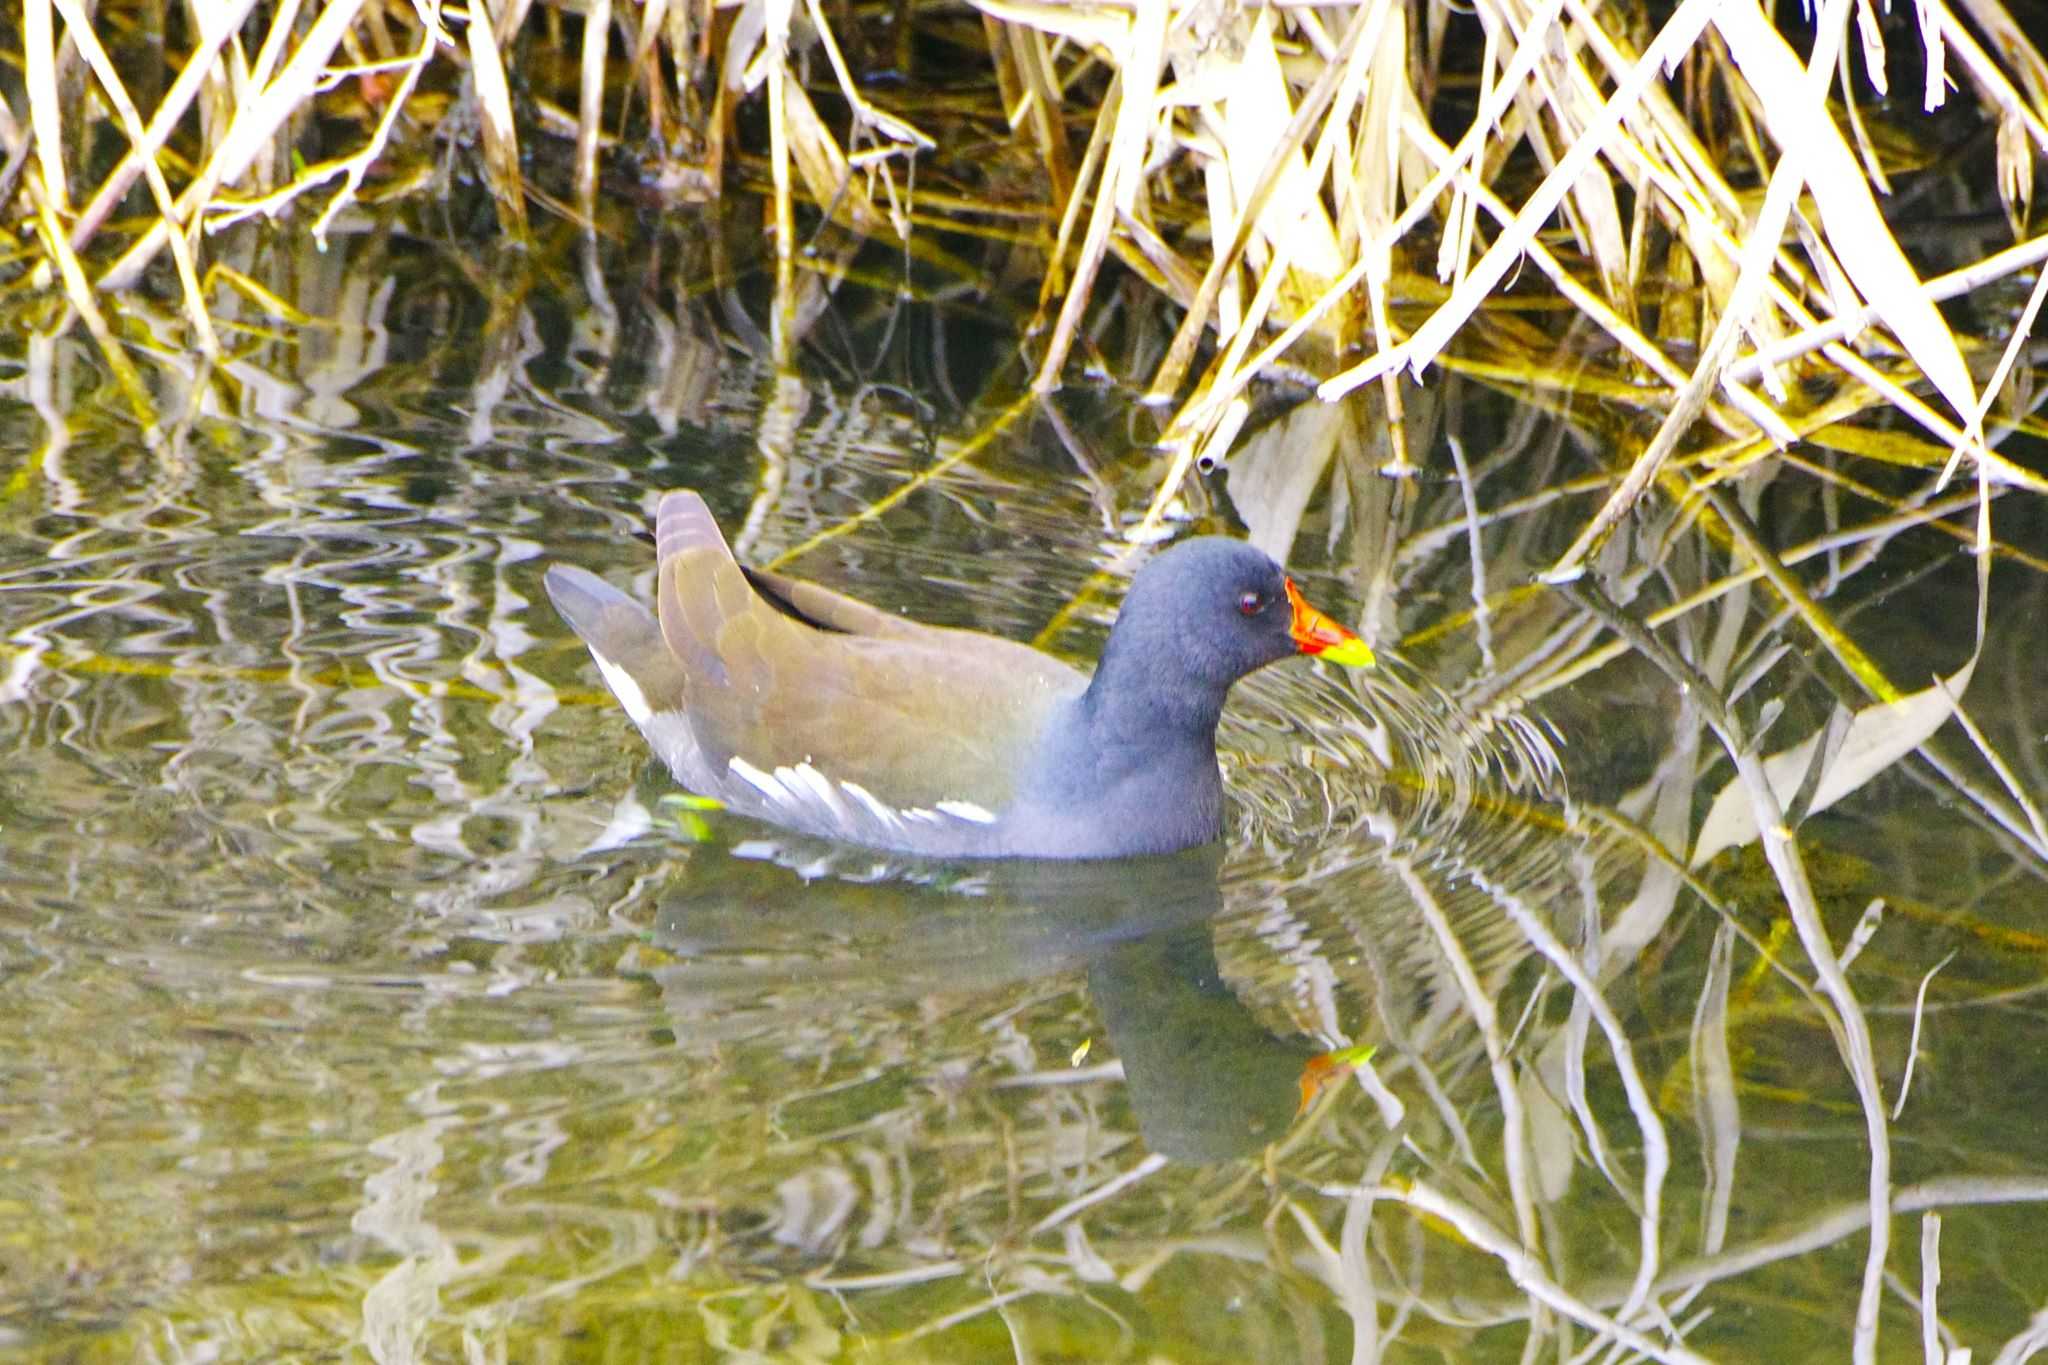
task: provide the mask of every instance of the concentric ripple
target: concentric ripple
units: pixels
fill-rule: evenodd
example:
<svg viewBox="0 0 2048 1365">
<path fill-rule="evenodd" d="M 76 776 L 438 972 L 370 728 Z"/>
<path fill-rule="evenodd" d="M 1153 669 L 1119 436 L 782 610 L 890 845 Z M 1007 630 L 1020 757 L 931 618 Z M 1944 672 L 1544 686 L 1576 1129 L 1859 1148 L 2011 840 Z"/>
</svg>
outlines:
<svg viewBox="0 0 2048 1365">
<path fill-rule="evenodd" d="M 1398 659 L 1383 659 L 1379 668 L 1359 673 L 1283 667 L 1265 670 L 1239 686 L 1218 736 L 1232 802 L 1232 841 L 1223 871 L 1224 898 L 1241 920 L 1249 914 L 1265 949 L 1238 958 L 1237 970 L 1292 998 L 1292 1013 L 1317 1020 L 1327 1037 L 1346 1038 L 1366 1018 L 1421 1020 L 1462 996 L 1448 967 L 1454 949 L 1483 982 L 1496 982 L 1531 950 L 1524 909 L 1535 910 L 1566 941 L 1577 936 L 1566 919 L 1593 864 L 1569 824 L 1563 768 L 1541 719 L 1510 711 L 1476 717 L 1434 681 Z"/>
<path fill-rule="evenodd" d="M 1561 763 L 1541 722 L 1519 712 L 1476 718 L 1436 684 L 1398 659 L 1383 658 L 1378 668 L 1355 673 L 1279 668 L 1265 670 L 1240 685 L 1218 735 L 1235 814 L 1235 839 L 1241 850 L 1326 845 L 1368 835 L 1377 846 L 1410 849 L 1456 840 L 1470 857 L 1475 837 L 1488 844 L 1520 825 L 1555 829 L 1556 819 L 1535 812 L 1561 805 L 1566 795 Z"/>
</svg>

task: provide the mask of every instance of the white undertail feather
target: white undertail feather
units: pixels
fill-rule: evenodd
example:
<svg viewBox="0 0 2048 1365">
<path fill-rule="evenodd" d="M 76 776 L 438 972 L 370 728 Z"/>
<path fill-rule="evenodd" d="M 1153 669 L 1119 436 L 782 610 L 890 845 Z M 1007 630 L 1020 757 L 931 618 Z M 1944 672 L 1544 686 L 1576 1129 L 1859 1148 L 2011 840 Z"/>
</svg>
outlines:
<svg viewBox="0 0 2048 1365">
<path fill-rule="evenodd" d="M 609 688 L 636 726 L 644 727 L 652 715 L 652 709 L 640 687 L 625 670 L 592 647 L 592 657 Z"/>
</svg>

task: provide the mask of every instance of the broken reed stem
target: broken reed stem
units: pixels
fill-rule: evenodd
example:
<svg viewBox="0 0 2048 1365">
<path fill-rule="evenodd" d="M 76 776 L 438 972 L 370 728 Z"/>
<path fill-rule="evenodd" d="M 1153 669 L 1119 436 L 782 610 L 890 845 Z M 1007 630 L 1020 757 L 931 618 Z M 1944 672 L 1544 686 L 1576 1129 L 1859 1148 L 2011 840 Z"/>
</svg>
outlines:
<svg viewBox="0 0 2048 1365">
<path fill-rule="evenodd" d="M 178 197 L 176 209 L 182 220 L 210 202 L 219 186 L 240 180 L 288 119 L 311 100 L 326 79 L 329 59 L 353 27 L 365 0 L 333 0 L 317 15 L 283 69 L 256 95 L 238 104 L 226 132 L 194 180 Z M 160 218 L 126 251 L 100 281 L 101 289 L 117 290 L 134 286 L 167 239 L 170 224 Z M 274 25 L 262 51 L 266 57 L 282 46 L 283 38 Z M 264 64 L 260 58 L 253 79 Z"/>
<path fill-rule="evenodd" d="M 67 298 L 92 335 L 148 440 L 156 440 L 157 418 L 146 386 L 98 307 L 93 291 L 75 254 L 70 249 L 54 209 L 42 187 L 36 171 L 31 169 L 22 182 L 36 207 L 46 250 L 57 265 Z"/>
<path fill-rule="evenodd" d="M 1143 157 L 1152 124 L 1153 100 L 1165 58 L 1164 48 L 1168 13 L 1167 0 L 1137 0 L 1137 14 L 1128 18 L 1116 87 L 1118 95 L 1094 204 L 1073 279 L 1032 388 L 1041 394 L 1059 386 L 1067 354 L 1106 250 L 1115 218 L 1133 212 Z M 1106 106 L 1099 119 L 1111 121 L 1111 108 Z"/>
<path fill-rule="evenodd" d="M 483 164 L 486 180 L 499 209 L 501 227 L 519 243 L 528 240 L 528 227 L 519 166 L 519 142 L 509 85 L 504 69 L 501 50 L 487 15 L 474 10 L 467 25 L 467 41 L 478 101 L 484 147 Z"/>
<path fill-rule="evenodd" d="M 1297 149 L 1334 95 L 1341 73 L 1348 69 L 1351 54 L 1366 35 L 1372 5 L 1359 6 L 1336 55 L 1307 92 L 1280 137 L 1274 153 L 1264 163 L 1249 195 L 1238 209 L 1237 225 L 1227 249 L 1212 258 L 1193 306 L 1187 312 L 1150 384 L 1151 400 L 1163 401 L 1179 388 L 1220 293 L 1228 271 L 1234 269 L 1248 245 L 1264 205 L 1293 151 Z"/>
<path fill-rule="evenodd" d="M 197 6 L 198 39 L 169 89 L 163 94 L 140 140 L 134 142 L 75 221 L 70 238 L 73 249 L 83 251 L 143 169 L 144 163 L 155 158 L 202 88 L 222 46 L 238 32 L 258 0 L 228 0 L 224 4 Z"/>
<path fill-rule="evenodd" d="M 54 0 L 74 41 L 98 80 L 104 93 L 113 105 L 138 157 L 161 219 L 173 229 L 166 233 L 183 291 L 187 314 L 204 354 L 213 362 L 219 359 L 220 347 L 206 310 L 185 229 L 180 225 L 171 192 L 155 155 L 141 153 L 149 141 L 141 117 L 111 60 L 93 32 L 88 18 L 76 0 Z"/>
<path fill-rule="evenodd" d="M 63 113 L 57 83 L 57 48 L 52 20 L 51 0 L 24 0 L 22 33 L 26 98 L 41 184 L 37 207 L 45 216 L 67 210 L 69 198 L 64 156 Z"/>
<path fill-rule="evenodd" d="M 786 49 L 792 5 L 789 0 L 767 0 L 766 51 L 776 272 L 771 337 L 774 364 L 778 370 L 790 368 L 794 356 L 796 320 L 794 253 L 794 217 L 792 203 Z"/>
<path fill-rule="evenodd" d="M 575 172 L 575 191 L 578 208 L 587 220 L 595 218 L 598 177 L 597 150 L 602 122 L 606 64 L 611 23 L 611 0 L 588 0 L 581 53 Z"/>
</svg>

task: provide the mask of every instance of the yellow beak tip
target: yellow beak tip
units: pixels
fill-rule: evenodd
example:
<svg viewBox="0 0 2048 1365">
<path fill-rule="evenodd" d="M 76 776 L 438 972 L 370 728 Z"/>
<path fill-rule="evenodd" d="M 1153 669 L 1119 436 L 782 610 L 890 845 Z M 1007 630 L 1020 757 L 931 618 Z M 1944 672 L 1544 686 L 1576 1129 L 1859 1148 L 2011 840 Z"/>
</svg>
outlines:
<svg viewBox="0 0 2048 1365">
<path fill-rule="evenodd" d="M 1371 667 L 1377 662 L 1372 651 L 1363 640 L 1353 638 L 1328 647 L 1320 651 L 1316 657 L 1337 664 L 1349 667 Z"/>
</svg>

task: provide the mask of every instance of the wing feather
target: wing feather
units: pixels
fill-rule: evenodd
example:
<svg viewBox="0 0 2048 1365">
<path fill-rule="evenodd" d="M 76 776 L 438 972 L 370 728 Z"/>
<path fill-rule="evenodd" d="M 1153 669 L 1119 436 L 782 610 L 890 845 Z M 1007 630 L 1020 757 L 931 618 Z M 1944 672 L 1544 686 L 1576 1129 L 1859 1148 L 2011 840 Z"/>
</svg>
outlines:
<svg viewBox="0 0 2048 1365">
<path fill-rule="evenodd" d="M 798 580 L 756 572 L 755 578 L 824 630 L 788 613 L 755 591 L 696 495 L 672 494 L 661 503 L 657 541 L 665 552 L 658 571 L 658 609 L 662 636 L 689 676 L 685 710 L 708 775 L 723 777 L 735 760 L 763 776 L 785 769 L 860 788 L 860 798 L 904 810 L 942 810 L 947 802 L 999 811 L 1009 802 L 1019 770 L 1053 708 L 1086 686 L 1081 673 L 1027 646 L 967 631 L 925 626 Z"/>
</svg>

